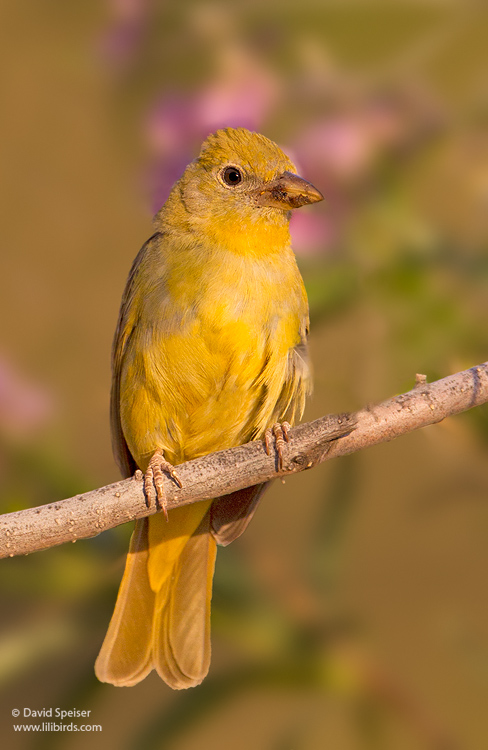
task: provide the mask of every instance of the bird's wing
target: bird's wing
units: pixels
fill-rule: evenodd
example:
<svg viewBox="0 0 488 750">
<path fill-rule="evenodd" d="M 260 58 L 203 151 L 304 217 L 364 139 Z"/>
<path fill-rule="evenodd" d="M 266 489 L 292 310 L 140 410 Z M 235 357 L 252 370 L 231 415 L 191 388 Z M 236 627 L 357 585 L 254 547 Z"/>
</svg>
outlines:
<svg viewBox="0 0 488 750">
<path fill-rule="evenodd" d="M 112 381 L 110 411 L 112 442 L 114 456 L 123 476 L 129 476 L 133 474 L 137 465 L 129 449 L 123 433 L 120 414 L 120 390 L 122 365 L 126 351 L 138 323 L 138 311 L 134 303 L 134 284 L 140 265 L 153 245 L 161 239 L 161 233 L 155 233 L 143 246 L 136 257 L 131 268 L 123 295 L 120 311 L 112 348 Z"/>
<path fill-rule="evenodd" d="M 246 488 L 215 499 L 212 503 L 210 514 L 210 532 L 219 546 L 226 546 L 242 534 L 247 527 L 255 512 L 261 497 L 269 483 L 268 482 Z"/>
<path fill-rule="evenodd" d="M 306 398 L 312 391 L 312 381 L 307 339 L 308 333 L 308 318 L 300 332 L 300 342 L 288 351 L 287 372 L 280 395 L 277 402 L 277 422 L 287 421 L 292 425 L 302 417 Z"/>
<path fill-rule="evenodd" d="M 242 534 L 247 527 L 255 512 L 262 496 L 270 482 L 266 482 L 237 491 L 215 499 L 212 503 L 210 517 L 210 532 L 219 545 L 226 546 Z M 311 379 L 307 343 L 307 320 L 303 320 L 303 327 L 300 342 L 288 352 L 286 376 L 272 416 L 272 421 L 287 421 L 293 424 L 296 420 L 301 418 L 306 397 L 311 390 Z"/>
</svg>

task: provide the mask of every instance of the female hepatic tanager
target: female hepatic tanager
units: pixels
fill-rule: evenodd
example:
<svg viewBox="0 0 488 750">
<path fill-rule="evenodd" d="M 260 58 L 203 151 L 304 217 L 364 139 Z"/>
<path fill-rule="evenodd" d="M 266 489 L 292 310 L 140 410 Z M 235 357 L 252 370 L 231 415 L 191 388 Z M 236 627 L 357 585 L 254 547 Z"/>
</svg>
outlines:
<svg viewBox="0 0 488 750">
<path fill-rule="evenodd" d="M 146 495 L 164 506 L 163 472 L 180 481 L 172 465 L 216 451 L 274 435 L 283 442 L 280 426 L 300 418 L 311 385 L 307 358 L 308 308 L 305 290 L 290 244 L 289 221 L 291 209 L 323 199 L 315 187 L 297 175 L 295 167 L 276 144 L 261 135 L 239 128 L 219 130 L 204 142 L 199 157 L 188 166 L 155 218 L 155 232 L 135 258 L 124 293 L 112 353 L 111 421 L 115 456 L 125 476 L 142 469 Z M 216 544 L 229 544 L 245 530 L 265 486 L 259 485 L 219 498 L 180 507 L 137 521 L 112 619 L 95 666 L 99 680 L 126 687 L 141 681 L 153 668 L 170 687 L 178 689 L 199 685 L 208 672 L 210 659 L 210 608 Z"/>
</svg>

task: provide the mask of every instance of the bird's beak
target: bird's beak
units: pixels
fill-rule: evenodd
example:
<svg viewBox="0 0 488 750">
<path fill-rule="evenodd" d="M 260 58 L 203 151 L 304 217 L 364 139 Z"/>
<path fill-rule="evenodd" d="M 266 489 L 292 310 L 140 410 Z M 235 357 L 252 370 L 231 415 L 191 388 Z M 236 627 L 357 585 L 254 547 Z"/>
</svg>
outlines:
<svg viewBox="0 0 488 750">
<path fill-rule="evenodd" d="M 324 196 L 313 185 L 297 175 L 293 173 L 286 171 L 273 180 L 257 190 L 255 194 L 256 205 L 270 207 L 276 207 L 285 210 L 297 208 L 307 204 L 314 203 L 323 200 Z"/>
</svg>

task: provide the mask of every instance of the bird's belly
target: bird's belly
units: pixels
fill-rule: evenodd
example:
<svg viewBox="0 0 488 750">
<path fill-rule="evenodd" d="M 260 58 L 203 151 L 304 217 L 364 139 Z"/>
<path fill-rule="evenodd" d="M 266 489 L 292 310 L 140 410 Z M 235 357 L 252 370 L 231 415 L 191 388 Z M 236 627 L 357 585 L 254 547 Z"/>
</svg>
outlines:
<svg viewBox="0 0 488 750">
<path fill-rule="evenodd" d="M 163 448 L 169 461 L 176 463 L 246 442 L 254 437 L 253 430 L 256 415 L 265 397 L 266 384 L 259 382 L 266 362 L 266 343 L 263 337 L 240 321 L 217 332 L 197 326 L 189 332 L 156 337 L 150 342 L 139 346 L 135 343 L 133 352 L 126 358 L 121 381 L 121 418 L 124 435 L 130 450 L 140 468 L 144 470 L 151 455 L 158 448 Z"/>
</svg>

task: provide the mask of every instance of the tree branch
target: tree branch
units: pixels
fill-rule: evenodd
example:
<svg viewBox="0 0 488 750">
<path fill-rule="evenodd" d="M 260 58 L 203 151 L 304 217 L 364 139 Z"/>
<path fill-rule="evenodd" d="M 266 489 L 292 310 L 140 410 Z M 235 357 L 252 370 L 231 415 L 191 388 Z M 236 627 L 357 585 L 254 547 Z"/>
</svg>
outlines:
<svg viewBox="0 0 488 750">
<path fill-rule="evenodd" d="M 284 475 L 295 473 L 310 468 L 327 459 L 355 452 L 369 446 L 389 441 L 401 435 L 488 402 L 488 361 L 480 365 L 429 384 L 419 375 L 414 389 L 373 406 L 368 406 L 355 414 L 330 415 L 294 428 L 289 432 L 290 442 L 285 445 L 284 470 L 278 473 L 276 456 L 267 456 L 261 440 L 180 464 L 177 471 L 184 487 L 180 488 L 169 478 L 165 477 L 165 489 L 168 509 L 219 496 Z M 142 473 L 137 471 L 136 476 L 62 501 L 0 516 L 0 557 L 11 557 L 44 549 L 70 541 L 95 536 L 104 530 L 155 513 L 160 508 L 147 506 L 143 490 Z"/>
</svg>

